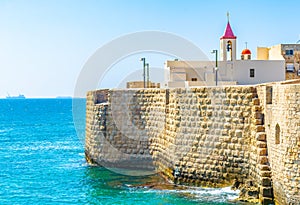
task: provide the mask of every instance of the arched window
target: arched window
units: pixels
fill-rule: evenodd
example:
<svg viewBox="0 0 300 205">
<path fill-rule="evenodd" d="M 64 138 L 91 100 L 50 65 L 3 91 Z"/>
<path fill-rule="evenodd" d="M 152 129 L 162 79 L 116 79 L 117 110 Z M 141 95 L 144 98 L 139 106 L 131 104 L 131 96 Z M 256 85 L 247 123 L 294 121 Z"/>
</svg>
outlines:
<svg viewBox="0 0 300 205">
<path fill-rule="evenodd" d="M 232 49 L 232 42 L 231 41 L 227 41 L 227 52 L 230 52 Z"/>
<path fill-rule="evenodd" d="M 227 59 L 225 60 L 229 61 L 232 61 L 232 42 L 231 41 L 227 41 L 226 49 L 227 51 Z"/>
<path fill-rule="evenodd" d="M 277 123 L 276 125 L 275 130 L 275 144 L 280 144 L 280 127 Z"/>
</svg>

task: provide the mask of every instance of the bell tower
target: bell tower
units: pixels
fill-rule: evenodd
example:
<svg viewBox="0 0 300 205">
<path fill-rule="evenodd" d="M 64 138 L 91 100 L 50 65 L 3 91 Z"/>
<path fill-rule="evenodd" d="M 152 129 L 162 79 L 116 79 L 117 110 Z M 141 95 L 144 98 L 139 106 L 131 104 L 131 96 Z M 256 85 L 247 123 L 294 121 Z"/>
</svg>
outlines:
<svg viewBox="0 0 300 205">
<path fill-rule="evenodd" d="M 220 39 L 220 55 L 221 61 L 235 61 L 236 59 L 236 38 L 237 38 L 233 33 L 229 20 L 229 13 L 227 13 L 227 19 L 228 19 L 226 28 L 224 34 Z"/>
</svg>

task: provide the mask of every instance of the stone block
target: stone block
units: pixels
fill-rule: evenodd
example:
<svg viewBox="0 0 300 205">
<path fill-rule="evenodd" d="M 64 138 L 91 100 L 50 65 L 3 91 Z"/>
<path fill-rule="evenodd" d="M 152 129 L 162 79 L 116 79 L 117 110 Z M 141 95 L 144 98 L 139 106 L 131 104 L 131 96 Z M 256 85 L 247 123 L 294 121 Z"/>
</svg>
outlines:
<svg viewBox="0 0 300 205">
<path fill-rule="evenodd" d="M 248 101 L 250 100 L 244 99 L 242 104 L 248 106 L 250 102 Z"/>
<path fill-rule="evenodd" d="M 236 130 L 235 132 L 235 136 L 238 138 L 242 138 L 242 132 L 243 134 L 242 130 Z"/>
<path fill-rule="evenodd" d="M 257 125 L 255 130 L 257 131 L 255 132 L 264 132 L 265 130 L 264 126 L 262 125 Z"/>
<path fill-rule="evenodd" d="M 257 141 L 256 146 L 259 148 L 267 148 L 267 143 L 262 141 Z"/>
<path fill-rule="evenodd" d="M 230 117 L 231 116 L 231 112 L 229 110 L 225 110 L 224 113 L 224 114 L 226 117 Z"/>
<path fill-rule="evenodd" d="M 234 144 L 228 144 L 228 148 L 232 150 L 234 150 L 235 147 Z"/>
<path fill-rule="evenodd" d="M 260 106 L 253 106 L 252 109 L 253 112 L 261 112 L 262 111 L 262 107 Z"/>
<path fill-rule="evenodd" d="M 256 119 L 262 119 L 263 116 L 262 113 L 258 112 L 255 112 L 253 117 Z"/>
<path fill-rule="evenodd" d="M 235 99 L 231 99 L 230 102 L 230 104 L 234 106 L 237 105 L 237 100 Z"/>
<path fill-rule="evenodd" d="M 240 174 L 242 170 L 242 168 L 234 168 L 233 171 L 234 169 L 234 173 Z"/>
<path fill-rule="evenodd" d="M 238 138 L 237 137 L 233 137 L 231 140 L 232 143 L 237 143 L 238 142 Z"/>
<path fill-rule="evenodd" d="M 265 187 L 271 187 L 272 183 L 272 182 L 271 178 L 267 177 L 263 177 L 261 180 L 261 185 Z"/>
<path fill-rule="evenodd" d="M 233 97 L 231 98 L 238 99 L 238 94 L 237 93 L 234 93 L 230 96 Z"/>
<path fill-rule="evenodd" d="M 229 129 L 231 128 L 231 124 L 229 123 L 225 123 L 224 126 L 224 128 Z"/>
<path fill-rule="evenodd" d="M 260 105 L 260 102 L 258 98 L 256 98 L 252 100 L 253 105 Z"/>
<path fill-rule="evenodd" d="M 248 99 L 252 99 L 253 98 L 253 94 L 252 93 L 248 93 L 247 95 L 246 93 L 246 98 Z"/>
<path fill-rule="evenodd" d="M 222 132 L 222 136 L 224 136 L 228 135 L 228 130 L 227 129 L 223 129 Z M 230 137 L 229 136 L 229 138 L 230 138 Z"/>
<path fill-rule="evenodd" d="M 211 99 L 209 98 L 210 99 L 205 99 L 205 104 L 211 104 Z"/>
<path fill-rule="evenodd" d="M 267 149 L 265 148 L 258 148 L 257 150 L 257 154 L 260 156 L 267 156 Z"/>
<path fill-rule="evenodd" d="M 237 102 L 238 105 L 243 105 L 243 100 L 242 99 L 238 99 Z"/>
<path fill-rule="evenodd" d="M 232 153 L 234 157 L 239 157 L 240 154 L 238 150 L 234 150 L 233 149 Z M 236 149 L 236 145 L 234 146 L 235 148 Z"/>
<path fill-rule="evenodd" d="M 255 119 L 254 122 L 255 125 L 262 125 L 263 124 L 263 120 L 261 119 Z"/>
<path fill-rule="evenodd" d="M 251 114 L 247 111 L 244 111 L 242 115 L 244 116 L 242 117 L 249 117 L 250 115 Z"/>
<path fill-rule="evenodd" d="M 267 165 L 268 161 L 268 158 L 265 156 L 259 156 L 259 164 L 263 165 Z"/>
<path fill-rule="evenodd" d="M 230 100 L 229 99 L 225 99 L 221 102 L 225 105 L 229 105 L 230 104 Z"/>
<path fill-rule="evenodd" d="M 272 198 L 265 197 L 261 197 L 261 204 L 264 205 L 270 205 L 274 204 L 274 202 Z"/>
<path fill-rule="evenodd" d="M 266 141 L 266 133 L 262 132 L 258 132 L 257 134 L 256 132 L 256 140 L 261 141 Z"/>
<path fill-rule="evenodd" d="M 219 138 L 223 140 L 222 141 L 226 142 L 227 143 L 231 142 L 231 138 L 227 136 L 224 136 Z M 222 133 L 223 133 L 223 132 L 222 131 Z"/>
<path fill-rule="evenodd" d="M 237 144 L 235 145 L 235 149 L 239 151 L 243 150 L 242 149 L 242 145 L 240 144 L 239 144 L 240 142 L 240 141 L 239 139 L 238 141 L 239 143 Z"/>
<path fill-rule="evenodd" d="M 272 173 L 271 171 L 260 171 L 260 176 L 263 177 L 271 177 Z"/>
<path fill-rule="evenodd" d="M 273 189 L 270 187 L 260 187 L 261 193 L 263 197 L 267 197 L 272 198 L 273 196 Z"/>
</svg>

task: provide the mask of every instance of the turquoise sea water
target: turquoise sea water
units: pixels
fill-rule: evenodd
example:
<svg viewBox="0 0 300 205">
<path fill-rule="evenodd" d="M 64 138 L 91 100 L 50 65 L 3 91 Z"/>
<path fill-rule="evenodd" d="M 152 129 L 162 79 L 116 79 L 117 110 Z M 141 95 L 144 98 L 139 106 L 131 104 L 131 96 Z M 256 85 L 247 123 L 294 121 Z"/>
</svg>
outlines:
<svg viewBox="0 0 300 205">
<path fill-rule="evenodd" d="M 2 99 L 0 103 L 0 198 L 0 204 L 183 204 L 187 205 L 192 204 L 232 204 L 227 201 L 238 195 L 228 188 L 222 189 L 212 189 L 177 187 L 162 187 L 158 186 L 161 179 L 157 176 L 133 177 L 116 174 L 100 167 L 89 166 L 84 159 L 84 146 L 81 137 L 77 136 L 74 126 L 72 114 L 72 99 L 36 99 L 12 100 Z M 77 120 L 84 130 L 85 116 L 85 100 L 79 100 L 77 110 L 81 114 Z M 150 183 L 156 183 L 156 186 L 146 186 Z"/>
</svg>

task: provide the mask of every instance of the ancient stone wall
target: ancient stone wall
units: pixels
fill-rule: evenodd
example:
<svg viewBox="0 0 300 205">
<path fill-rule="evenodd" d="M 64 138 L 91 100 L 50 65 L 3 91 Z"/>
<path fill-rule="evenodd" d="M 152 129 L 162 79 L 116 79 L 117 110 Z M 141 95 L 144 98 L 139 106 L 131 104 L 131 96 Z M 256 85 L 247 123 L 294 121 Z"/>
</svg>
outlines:
<svg viewBox="0 0 300 205">
<path fill-rule="evenodd" d="M 208 186 L 222 186 L 231 184 L 234 179 L 242 181 L 246 178 L 249 173 L 248 155 L 250 154 L 248 150 L 248 141 L 250 141 L 251 135 L 250 125 L 251 121 L 250 117 L 252 113 L 251 107 L 252 101 L 255 96 L 255 89 L 251 87 L 244 88 L 240 87 L 216 88 L 215 87 L 207 88 L 203 87 L 188 90 L 184 89 L 175 89 L 169 90 L 169 102 L 167 105 L 165 132 L 163 139 L 162 144 L 166 144 L 164 158 L 168 158 L 162 161 L 158 157 L 159 168 L 170 178 L 179 183 L 184 183 Z M 154 144 L 150 148 L 158 146 Z M 159 138 L 155 141 L 160 141 L 160 135 Z"/>
<path fill-rule="evenodd" d="M 268 155 L 270 166 L 272 173 L 272 182 L 276 204 L 300 204 L 300 84 L 271 84 L 269 85 L 257 86 L 260 93 L 260 98 L 264 99 L 268 99 L 264 105 L 265 123 L 268 146 Z"/>
<path fill-rule="evenodd" d="M 149 135 L 158 134 L 158 127 L 162 132 L 164 129 L 163 124 L 165 120 L 164 100 L 165 100 L 164 90 L 156 90 L 123 90 L 106 90 L 92 91 L 87 93 L 86 136 L 86 157 L 88 161 L 113 169 L 140 169 L 148 171 L 154 171 L 153 161 L 149 151 Z"/>
<path fill-rule="evenodd" d="M 272 203 L 274 195 L 278 204 L 291 203 L 299 200 L 300 167 L 300 85 L 267 84 L 255 86 L 203 87 L 188 89 L 155 89 L 123 90 L 108 90 L 92 91 L 87 94 L 86 156 L 88 161 L 107 167 L 134 169 L 143 169 L 152 172 L 159 172 L 176 183 L 214 187 L 227 186 L 237 182 L 257 188 L 251 191 L 256 193 L 261 203 L 266 204 Z"/>
</svg>

